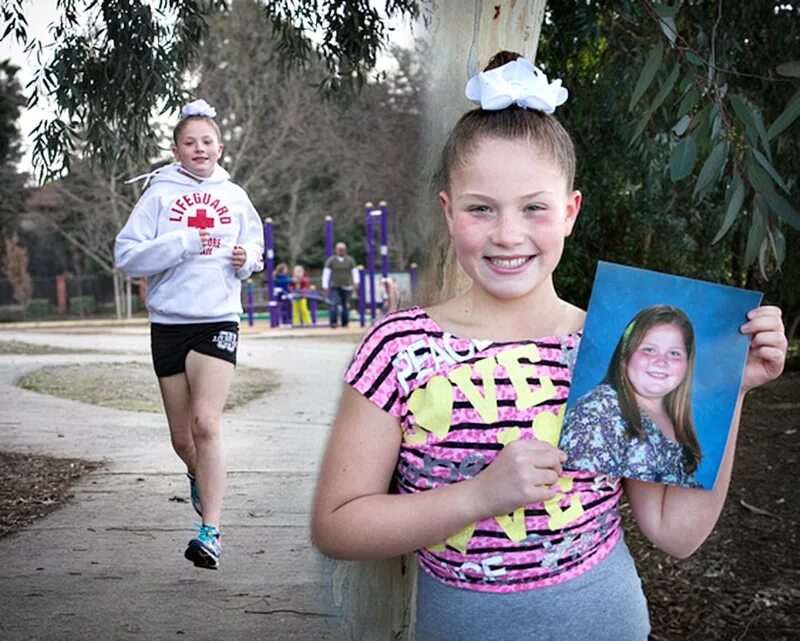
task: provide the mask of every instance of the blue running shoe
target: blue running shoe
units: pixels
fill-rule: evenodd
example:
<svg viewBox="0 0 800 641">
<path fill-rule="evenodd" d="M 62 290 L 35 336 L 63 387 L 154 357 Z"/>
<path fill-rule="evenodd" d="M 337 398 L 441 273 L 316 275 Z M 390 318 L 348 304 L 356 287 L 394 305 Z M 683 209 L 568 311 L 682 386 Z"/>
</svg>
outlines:
<svg viewBox="0 0 800 641">
<path fill-rule="evenodd" d="M 221 552 L 220 533 L 213 525 L 201 524 L 198 536 L 190 541 L 185 552 L 185 558 L 193 562 L 195 566 L 207 569 L 218 569 Z"/>
<path fill-rule="evenodd" d="M 202 517 L 202 511 L 198 486 L 197 484 L 195 475 L 188 471 L 186 475 L 190 483 L 190 498 L 194 509 L 199 516 Z"/>
</svg>

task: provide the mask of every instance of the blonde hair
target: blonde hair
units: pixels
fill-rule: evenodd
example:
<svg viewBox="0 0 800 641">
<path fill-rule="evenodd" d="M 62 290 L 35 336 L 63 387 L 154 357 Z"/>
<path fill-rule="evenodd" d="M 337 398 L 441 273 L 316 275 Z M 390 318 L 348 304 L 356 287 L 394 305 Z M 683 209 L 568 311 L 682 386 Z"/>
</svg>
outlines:
<svg viewBox="0 0 800 641">
<path fill-rule="evenodd" d="M 175 127 L 173 131 L 173 142 L 177 146 L 179 137 L 190 121 L 194 121 L 201 120 L 207 122 L 212 127 L 216 134 L 218 142 L 221 142 L 221 133 L 219 127 L 213 118 L 207 116 L 197 115 L 193 115 L 182 118 Z"/>
</svg>

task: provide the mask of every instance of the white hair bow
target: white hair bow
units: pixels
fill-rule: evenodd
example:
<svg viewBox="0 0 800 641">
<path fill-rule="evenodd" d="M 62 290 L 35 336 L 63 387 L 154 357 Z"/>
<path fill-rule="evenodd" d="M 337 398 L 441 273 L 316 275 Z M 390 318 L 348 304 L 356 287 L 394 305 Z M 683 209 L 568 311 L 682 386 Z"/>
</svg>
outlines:
<svg viewBox="0 0 800 641">
<path fill-rule="evenodd" d="M 568 96 L 568 90 L 561 86 L 561 78 L 549 83 L 545 73 L 525 58 L 519 58 L 504 65 L 476 75 L 467 82 L 465 94 L 468 99 L 485 110 L 500 110 L 514 104 L 524 108 L 539 110 L 549 114 L 566 101 Z"/>
<path fill-rule="evenodd" d="M 203 99 L 198 99 L 183 106 L 181 112 L 183 117 L 186 118 L 192 116 L 202 116 L 212 118 L 216 117 L 216 110 L 212 107 Z"/>
</svg>

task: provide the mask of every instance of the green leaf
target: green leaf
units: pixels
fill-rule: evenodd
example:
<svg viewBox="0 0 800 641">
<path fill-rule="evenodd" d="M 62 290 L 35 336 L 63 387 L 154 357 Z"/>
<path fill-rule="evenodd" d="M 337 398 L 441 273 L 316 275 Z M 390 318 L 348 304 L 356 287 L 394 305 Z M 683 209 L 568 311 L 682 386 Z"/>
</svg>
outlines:
<svg viewBox="0 0 800 641">
<path fill-rule="evenodd" d="M 710 114 L 710 126 L 711 132 L 710 137 L 712 141 L 716 140 L 719 138 L 722 126 L 722 121 L 718 104 L 716 102 L 712 108 Z"/>
<path fill-rule="evenodd" d="M 694 138 L 698 148 L 705 148 L 708 144 L 708 139 L 710 135 L 710 117 L 711 108 L 710 104 L 705 104 L 693 117 L 693 122 L 692 137 Z"/>
<path fill-rule="evenodd" d="M 704 66 L 705 62 L 695 53 L 690 50 L 686 55 L 687 60 L 693 65 L 698 66 Z"/>
<path fill-rule="evenodd" d="M 667 38 L 671 43 L 675 42 L 677 35 L 677 27 L 675 21 L 673 17 L 661 17 L 659 22 L 662 31 Z"/>
<path fill-rule="evenodd" d="M 787 200 L 775 192 L 762 194 L 770 210 L 797 230 L 800 230 L 800 215 Z"/>
<path fill-rule="evenodd" d="M 680 69 L 680 63 L 676 63 L 668 77 L 651 103 L 646 110 L 638 124 L 629 144 L 632 144 L 641 134 L 655 111 L 663 102 L 666 97 L 673 88 L 678 78 Z"/>
<path fill-rule="evenodd" d="M 680 103 L 677 115 L 679 118 L 689 113 L 699 100 L 701 96 L 700 90 L 696 87 L 692 87 L 686 93 Z"/>
<path fill-rule="evenodd" d="M 764 279 L 768 281 L 768 275 L 766 254 L 770 247 L 769 230 L 767 227 L 767 236 L 763 240 L 759 249 L 758 258 L 759 272 Z"/>
<path fill-rule="evenodd" d="M 694 141 L 689 135 L 678 143 L 673 149 L 670 164 L 670 174 L 673 182 L 678 182 L 690 174 L 693 170 L 696 158 L 697 149 Z"/>
<path fill-rule="evenodd" d="M 764 193 L 774 193 L 774 185 L 772 179 L 757 163 L 753 161 L 753 157 L 747 157 L 747 179 L 756 191 Z"/>
<path fill-rule="evenodd" d="M 738 119 L 745 127 L 748 140 L 754 146 L 758 144 L 757 136 L 758 130 L 751 106 L 739 95 L 731 95 L 729 99 L 734 112 Z"/>
<path fill-rule="evenodd" d="M 741 178 L 737 173 L 729 189 L 729 198 L 724 219 L 721 227 L 712 241 L 712 244 L 717 243 L 730 229 L 737 218 L 743 204 L 745 193 L 745 186 Z"/>
<path fill-rule="evenodd" d="M 767 136 L 770 141 L 792 124 L 797 117 L 800 116 L 800 90 L 798 90 L 789 101 L 785 109 L 775 120 L 767 131 Z"/>
<path fill-rule="evenodd" d="M 654 112 L 663 102 L 675 86 L 680 74 L 680 63 L 676 62 L 672 70 L 657 94 L 653 100 L 652 104 L 648 107 L 649 111 Z"/>
<path fill-rule="evenodd" d="M 754 198 L 754 204 L 751 224 L 745 248 L 745 264 L 748 268 L 756 260 L 762 244 L 766 236 L 767 229 L 766 218 L 766 205 L 763 200 L 763 195 L 757 193 Z"/>
<path fill-rule="evenodd" d="M 789 61 L 778 65 L 775 69 L 778 74 L 788 77 L 800 78 L 800 61 Z"/>
<path fill-rule="evenodd" d="M 701 170 L 695 188 L 694 195 L 705 189 L 718 177 L 727 160 L 729 149 L 729 144 L 726 140 L 716 145 L 707 158 Z"/>
<path fill-rule="evenodd" d="M 750 149 L 753 155 L 759 163 L 769 175 L 775 183 L 779 186 L 789 195 L 790 191 L 788 187 L 774 168 L 767 158 L 756 149 Z"/>
<path fill-rule="evenodd" d="M 661 18 L 670 17 L 674 17 L 677 13 L 678 9 L 675 7 L 663 4 L 657 4 L 654 8 L 658 14 Z"/>
<path fill-rule="evenodd" d="M 633 110 L 634 107 L 651 84 L 661 63 L 664 48 L 662 43 L 660 41 L 652 47 L 635 87 L 629 105 L 629 110 Z"/>
<path fill-rule="evenodd" d="M 786 241 L 784 236 L 780 229 L 777 228 L 769 230 L 769 237 L 777 267 L 780 268 L 784 261 L 786 256 Z"/>
<path fill-rule="evenodd" d="M 672 128 L 673 133 L 678 136 L 682 136 L 687 130 L 691 121 L 691 119 L 688 114 L 684 114 Z"/>
<path fill-rule="evenodd" d="M 677 7 L 674 7 L 662 4 L 655 5 L 655 9 L 659 16 L 660 20 L 660 26 L 664 34 L 670 42 L 674 43 L 677 36 L 677 29 L 674 18 L 678 11 Z"/>
</svg>

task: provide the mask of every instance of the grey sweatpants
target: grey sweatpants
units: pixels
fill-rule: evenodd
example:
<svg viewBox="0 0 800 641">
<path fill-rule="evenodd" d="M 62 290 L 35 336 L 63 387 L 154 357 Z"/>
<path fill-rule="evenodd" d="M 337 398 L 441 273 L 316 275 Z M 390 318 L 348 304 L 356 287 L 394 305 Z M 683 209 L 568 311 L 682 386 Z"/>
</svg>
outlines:
<svg viewBox="0 0 800 641">
<path fill-rule="evenodd" d="M 650 628 L 647 604 L 634 562 L 624 541 L 620 540 L 608 557 L 595 567 L 579 576 L 554 586 L 506 594 L 490 593 L 451 587 L 431 578 L 421 567 L 418 574 L 417 623 L 417 641 L 647 641 Z"/>
</svg>

